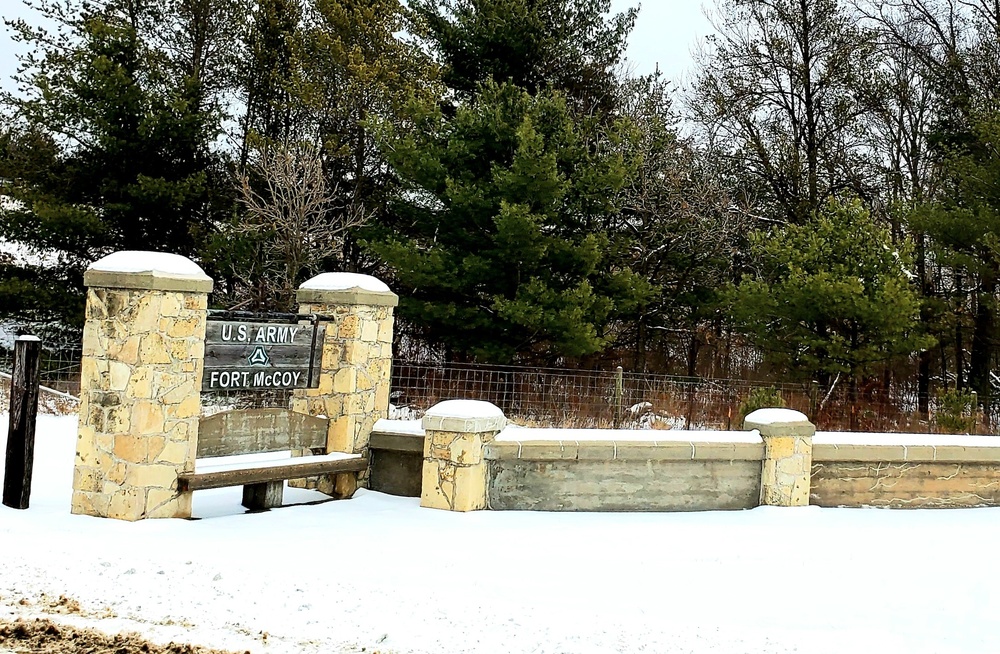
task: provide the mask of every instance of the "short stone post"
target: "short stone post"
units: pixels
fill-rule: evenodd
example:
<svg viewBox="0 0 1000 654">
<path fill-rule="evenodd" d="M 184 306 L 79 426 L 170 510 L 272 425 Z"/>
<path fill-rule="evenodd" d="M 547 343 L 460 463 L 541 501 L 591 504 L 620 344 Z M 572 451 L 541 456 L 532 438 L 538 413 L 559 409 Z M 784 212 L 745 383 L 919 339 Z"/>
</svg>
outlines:
<svg viewBox="0 0 1000 654">
<path fill-rule="evenodd" d="M 506 418 L 499 408 L 488 402 L 469 400 L 452 400 L 439 403 L 426 412 L 422 420 L 422 426 L 426 434 L 424 442 L 424 458 L 422 472 L 421 506 L 456 511 L 470 511 L 488 508 L 488 467 L 483 455 L 484 448 L 506 425 Z"/>
<path fill-rule="evenodd" d="M 765 445 L 765 452 L 762 469 L 760 504 L 778 506 L 805 506 L 809 504 L 812 461 L 812 441 L 816 429 L 803 413 L 789 409 L 770 408 L 756 410 L 747 416 L 743 427 L 748 430 L 758 430 Z"/>
<path fill-rule="evenodd" d="M 197 445 L 208 294 L 213 283 L 195 263 L 181 256 L 154 252 L 117 252 L 98 261 L 87 270 L 83 280 L 88 287 L 81 368 L 81 399 L 77 449 L 73 482 L 72 513 L 129 520 L 166 517 L 191 517 L 191 493 L 178 493 L 177 474 L 193 471 Z"/>
<path fill-rule="evenodd" d="M 392 357 L 393 325 L 393 309 L 398 303 L 398 297 L 382 282 L 371 276 L 349 273 L 325 273 L 316 276 L 301 285 L 296 293 L 300 314 L 319 314 L 325 331 L 318 388 L 294 391 L 291 403 L 292 411 L 330 418 L 327 450 L 358 454 L 366 454 L 373 426 L 378 419 L 387 417 Z M 366 484 L 367 474 L 346 473 L 294 485 L 312 487 L 335 497 L 351 497 L 359 483 Z"/>
</svg>

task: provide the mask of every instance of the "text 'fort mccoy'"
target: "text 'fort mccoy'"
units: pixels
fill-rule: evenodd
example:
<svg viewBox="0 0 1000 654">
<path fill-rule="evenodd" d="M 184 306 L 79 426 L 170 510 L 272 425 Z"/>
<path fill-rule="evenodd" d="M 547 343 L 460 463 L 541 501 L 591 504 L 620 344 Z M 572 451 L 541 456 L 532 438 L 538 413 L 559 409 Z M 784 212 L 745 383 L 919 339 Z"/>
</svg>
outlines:
<svg viewBox="0 0 1000 654">
<path fill-rule="evenodd" d="M 234 389 L 238 388 L 249 389 L 259 388 L 264 389 L 282 389 L 299 387 L 301 381 L 305 380 L 302 371 L 212 371 L 208 373 L 208 389 Z"/>
</svg>

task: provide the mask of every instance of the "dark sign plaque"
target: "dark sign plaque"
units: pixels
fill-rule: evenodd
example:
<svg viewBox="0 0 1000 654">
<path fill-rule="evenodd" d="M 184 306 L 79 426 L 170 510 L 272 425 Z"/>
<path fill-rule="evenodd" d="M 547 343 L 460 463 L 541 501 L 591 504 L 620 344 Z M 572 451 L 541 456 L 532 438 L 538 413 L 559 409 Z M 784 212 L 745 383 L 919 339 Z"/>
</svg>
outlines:
<svg viewBox="0 0 1000 654">
<path fill-rule="evenodd" d="M 207 324 L 205 347 L 205 364 L 202 391 L 232 390 L 263 390 L 307 388 L 316 384 L 318 375 L 311 374 L 318 360 L 317 343 L 322 343 L 321 328 L 313 323 L 272 323 L 232 320 L 209 320 Z"/>
</svg>

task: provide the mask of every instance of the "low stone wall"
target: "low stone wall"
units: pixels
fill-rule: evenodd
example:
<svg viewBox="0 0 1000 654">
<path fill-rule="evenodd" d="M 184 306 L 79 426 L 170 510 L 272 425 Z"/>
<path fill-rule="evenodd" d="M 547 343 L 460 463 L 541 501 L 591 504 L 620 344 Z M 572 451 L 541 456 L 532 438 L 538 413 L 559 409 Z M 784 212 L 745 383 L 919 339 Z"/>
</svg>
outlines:
<svg viewBox="0 0 1000 654">
<path fill-rule="evenodd" d="M 817 432 L 814 440 L 810 498 L 810 504 L 829 507 L 859 507 L 863 506 L 905 508 L 1000 506 L 1000 438 L 985 436 L 952 436 L 921 434 L 894 434 L 862 435 L 847 433 Z"/>
<path fill-rule="evenodd" d="M 597 511 L 684 511 L 752 508 L 758 504 L 764 446 L 759 436 L 750 432 L 657 432 L 655 442 L 649 439 L 650 432 L 587 430 L 575 434 L 563 432 L 560 440 L 534 440 L 548 430 L 508 429 L 486 448 L 485 457 L 489 463 L 489 507 L 495 510 Z"/>
</svg>

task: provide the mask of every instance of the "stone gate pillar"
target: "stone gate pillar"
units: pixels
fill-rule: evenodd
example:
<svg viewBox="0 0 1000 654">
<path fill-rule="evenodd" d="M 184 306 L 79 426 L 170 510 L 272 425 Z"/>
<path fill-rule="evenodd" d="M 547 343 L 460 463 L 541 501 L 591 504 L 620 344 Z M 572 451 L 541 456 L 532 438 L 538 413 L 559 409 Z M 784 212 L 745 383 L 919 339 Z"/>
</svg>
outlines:
<svg viewBox="0 0 1000 654">
<path fill-rule="evenodd" d="M 744 428 L 758 430 L 764 443 L 765 451 L 762 469 L 760 504 L 778 506 L 805 506 L 809 505 L 812 465 L 812 443 L 816 428 L 805 415 L 797 411 L 783 408 L 758 409 L 745 417 Z"/>
<path fill-rule="evenodd" d="M 376 420 L 387 417 L 392 356 L 393 324 L 393 309 L 398 303 L 398 297 L 382 282 L 371 276 L 349 273 L 323 273 L 300 285 L 297 294 L 300 314 L 318 314 L 325 328 L 318 388 L 294 391 L 291 403 L 292 411 L 330 418 L 327 450 L 358 454 L 367 453 L 370 436 Z M 334 496 L 347 497 L 353 493 L 359 480 L 364 484 L 368 476 L 345 473 L 307 485 Z"/>
<path fill-rule="evenodd" d="M 72 513 L 131 520 L 159 517 L 191 517 L 191 493 L 177 492 L 177 474 L 193 471 L 197 445 L 208 294 L 214 285 L 197 264 L 179 255 L 151 252 L 117 252 L 90 265 L 83 279 L 88 287 L 81 368 L 81 398 L 78 439 L 73 482 Z"/>
<path fill-rule="evenodd" d="M 501 410 L 489 402 L 474 400 L 446 400 L 430 408 L 421 419 L 425 433 L 420 506 L 461 512 L 488 509 L 488 465 L 483 455 L 484 449 L 506 425 L 506 418 Z"/>
</svg>

